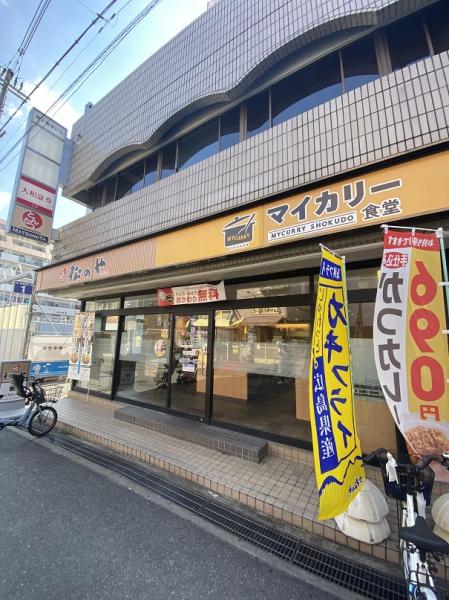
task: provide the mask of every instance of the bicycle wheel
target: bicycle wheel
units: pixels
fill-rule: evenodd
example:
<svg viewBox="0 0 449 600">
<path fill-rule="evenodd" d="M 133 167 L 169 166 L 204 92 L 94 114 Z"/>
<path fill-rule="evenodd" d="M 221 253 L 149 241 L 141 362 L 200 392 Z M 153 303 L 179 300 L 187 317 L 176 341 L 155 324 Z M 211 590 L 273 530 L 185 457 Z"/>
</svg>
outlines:
<svg viewBox="0 0 449 600">
<path fill-rule="evenodd" d="M 34 436 L 41 437 L 50 432 L 56 424 L 57 420 L 57 412 L 52 406 L 42 406 L 40 410 L 36 410 L 31 417 L 28 427 L 29 433 Z"/>
</svg>

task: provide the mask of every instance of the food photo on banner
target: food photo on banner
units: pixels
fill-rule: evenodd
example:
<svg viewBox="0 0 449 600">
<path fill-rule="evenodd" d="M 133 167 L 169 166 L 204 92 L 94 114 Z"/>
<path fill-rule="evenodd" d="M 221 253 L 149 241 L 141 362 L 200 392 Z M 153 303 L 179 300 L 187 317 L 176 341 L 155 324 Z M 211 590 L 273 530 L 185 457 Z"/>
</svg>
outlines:
<svg viewBox="0 0 449 600">
<path fill-rule="evenodd" d="M 321 245 L 322 250 L 312 342 L 312 346 L 309 399 L 315 471 L 319 496 L 319 518 L 323 520 L 333 518 L 344 512 L 361 489 L 365 478 L 361 448 L 356 429 L 353 394 L 352 369 L 350 354 L 348 312 L 344 259 Z"/>
<path fill-rule="evenodd" d="M 80 312 L 75 317 L 73 329 L 71 350 L 70 351 L 69 364 L 67 378 L 79 381 L 89 381 L 92 362 L 92 345 L 95 317 L 95 312 Z"/>
<path fill-rule="evenodd" d="M 376 367 L 382 390 L 397 427 L 404 437 L 411 455 L 419 455 L 449 451 L 449 362 L 448 339 L 444 332 L 447 328 L 443 281 L 443 267 L 446 274 L 444 247 L 442 243 L 442 230 L 427 230 L 384 227 L 384 250 L 376 298 L 373 328 L 373 336 Z M 438 479 L 447 478 L 447 472 L 432 463 Z"/>
</svg>

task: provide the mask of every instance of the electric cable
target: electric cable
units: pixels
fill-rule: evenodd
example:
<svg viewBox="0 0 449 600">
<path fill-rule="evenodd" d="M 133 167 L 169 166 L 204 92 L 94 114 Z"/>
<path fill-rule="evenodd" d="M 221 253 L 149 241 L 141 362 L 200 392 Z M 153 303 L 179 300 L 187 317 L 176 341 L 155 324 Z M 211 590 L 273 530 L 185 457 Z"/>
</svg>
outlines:
<svg viewBox="0 0 449 600">
<path fill-rule="evenodd" d="M 15 111 L 0 128 L 0 134 L 14 117 L 25 103 L 29 100 L 33 93 L 43 84 L 59 65 L 80 41 L 87 33 L 99 20 L 103 18 L 104 13 L 108 11 L 118 0 L 110 0 L 109 4 L 106 7 L 84 30 L 80 35 L 70 46 L 56 62 L 40 81 L 35 86 L 22 102 L 19 105 Z"/>
<path fill-rule="evenodd" d="M 152 0 L 104 49 L 100 53 L 80 74 L 53 103 L 39 119 L 27 129 L 21 137 L 0 159 L 0 165 L 8 158 L 13 151 L 33 128 L 37 126 L 41 119 L 45 117 L 52 118 L 68 101 L 109 56 L 112 52 L 149 13 L 162 0 Z M 5 166 L 0 168 L 1 171 L 8 167 L 20 152 L 20 148 Z M 56 105 L 65 99 L 62 105 L 50 117 L 49 114 Z M 65 98 L 69 93 L 71 94 Z"/>
<path fill-rule="evenodd" d="M 36 32 L 48 7 L 50 4 L 51 0 L 41 0 L 40 4 L 39 4 L 35 14 L 35 17 L 27 31 L 20 45 L 18 50 L 19 58 L 16 66 L 14 70 L 15 72 L 15 76 L 18 77 L 23 60 L 25 55 Z"/>
<path fill-rule="evenodd" d="M 52 0 L 40 0 L 40 1 L 27 28 L 19 47 L 14 55 L 8 63 L 7 68 L 9 68 L 15 59 L 14 68 L 11 70 L 16 71 L 18 68 L 17 75 L 18 75 L 22 61 L 25 54 L 50 3 Z"/>
<path fill-rule="evenodd" d="M 107 24 L 111 24 L 112 17 L 111 19 L 105 19 L 103 16 L 102 18 L 104 22 L 94 37 L 93 37 L 85 44 L 81 50 L 68 65 L 58 78 L 54 81 L 48 89 L 49 92 L 53 90 L 57 84 L 64 76 L 67 72 L 73 65 L 96 39 L 96 36 L 103 32 Z M 21 123 L 13 131 L 9 133 L 8 139 L 11 140 L 22 130 L 23 126 Z M 122 11 L 133 0 L 128 0 L 124 6 L 119 10 L 117 12 L 115 16 L 117 17 Z M 96 14 L 92 10 L 93 14 Z"/>
</svg>

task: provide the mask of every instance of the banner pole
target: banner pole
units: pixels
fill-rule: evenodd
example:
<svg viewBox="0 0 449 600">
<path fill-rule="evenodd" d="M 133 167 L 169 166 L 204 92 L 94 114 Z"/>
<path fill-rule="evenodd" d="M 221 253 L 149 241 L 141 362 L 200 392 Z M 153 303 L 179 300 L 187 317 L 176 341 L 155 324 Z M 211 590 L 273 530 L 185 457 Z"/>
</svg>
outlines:
<svg viewBox="0 0 449 600">
<path fill-rule="evenodd" d="M 446 257 L 444 239 L 444 232 L 442 228 L 437 229 L 437 236 L 440 241 L 440 249 L 442 265 L 444 282 L 449 282 L 447 262 Z M 444 285 L 445 289 L 446 307 L 447 311 L 446 315 L 449 316 L 449 285 Z"/>
<path fill-rule="evenodd" d="M 389 227 L 393 230 L 398 230 L 419 231 L 423 231 L 430 232 L 434 233 L 439 231 L 439 229 L 422 228 L 420 227 L 399 226 L 393 225 L 389 226 L 385 224 L 379 226 L 383 229 L 385 229 L 388 231 Z"/>
<path fill-rule="evenodd" d="M 349 368 L 351 387 L 353 416 L 354 420 L 355 431 L 357 430 L 356 426 L 355 413 L 355 398 L 353 376 L 352 350 L 351 346 L 350 323 L 350 317 L 347 290 L 346 267 L 346 263 L 345 256 L 342 256 L 342 280 L 344 283 L 343 289 L 345 309 L 347 320 L 348 346 L 349 361 L 350 369 Z"/>
<path fill-rule="evenodd" d="M 343 257 L 339 254 L 321 243 L 319 243 L 320 248 L 325 250 L 327 251 L 334 256 L 344 260 L 344 257 Z"/>
</svg>

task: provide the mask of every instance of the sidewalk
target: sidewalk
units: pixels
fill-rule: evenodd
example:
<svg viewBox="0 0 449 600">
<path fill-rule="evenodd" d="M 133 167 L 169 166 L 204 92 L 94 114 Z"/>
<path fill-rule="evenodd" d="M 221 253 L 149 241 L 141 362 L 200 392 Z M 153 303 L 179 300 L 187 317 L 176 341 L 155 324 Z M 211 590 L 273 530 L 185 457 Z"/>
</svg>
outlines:
<svg viewBox="0 0 449 600">
<path fill-rule="evenodd" d="M 312 463 L 313 459 L 311 452 L 274 443 L 269 443 L 269 453 L 261 463 L 257 464 L 157 432 L 118 420 L 113 417 L 113 411 L 123 405 L 92 397 L 88 402 L 70 397 L 59 402 L 57 406 L 59 418 L 57 427 L 61 430 L 139 460 L 149 463 L 202 486 L 218 494 L 235 500 L 263 514 L 374 557 L 394 563 L 399 563 L 396 511 L 396 504 L 391 501 L 389 518 L 391 537 L 381 544 L 371 545 L 349 538 L 338 530 L 334 520 L 318 521 L 318 500 Z M 367 475 L 382 490 L 382 484 L 379 469 L 368 468 Z"/>
</svg>

